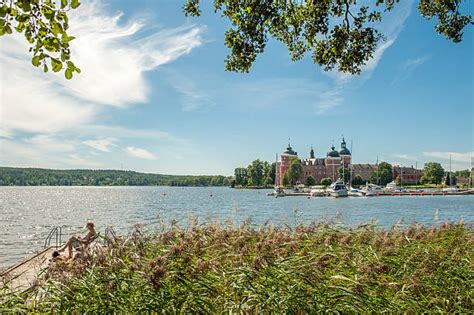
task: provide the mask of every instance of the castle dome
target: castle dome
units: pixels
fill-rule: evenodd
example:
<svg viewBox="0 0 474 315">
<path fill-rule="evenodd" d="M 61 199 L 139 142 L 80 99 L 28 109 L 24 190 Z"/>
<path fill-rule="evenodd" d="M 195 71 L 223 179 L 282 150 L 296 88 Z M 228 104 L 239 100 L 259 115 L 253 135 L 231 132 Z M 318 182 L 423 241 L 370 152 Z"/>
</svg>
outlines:
<svg viewBox="0 0 474 315">
<path fill-rule="evenodd" d="M 338 151 L 336 151 L 334 146 L 332 146 L 331 149 L 332 150 L 327 153 L 327 157 L 340 157 L 340 155 Z"/>
<path fill-rule="evenodd" d="M 339 152 L 340 155 L 351 155 L 351 154 L 350 150 L 346 147 L 346 143 L 344 139 L 344 136 L 341 143 L 341 150 Z"/>
</svg>

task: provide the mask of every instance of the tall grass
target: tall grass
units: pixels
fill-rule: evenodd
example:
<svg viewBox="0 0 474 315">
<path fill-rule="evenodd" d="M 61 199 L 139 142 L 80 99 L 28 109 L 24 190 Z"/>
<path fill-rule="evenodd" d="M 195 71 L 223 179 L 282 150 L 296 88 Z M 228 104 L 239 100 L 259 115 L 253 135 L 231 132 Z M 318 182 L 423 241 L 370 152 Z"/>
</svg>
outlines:
<svg viewBox="0 0 474 315">
<path fill-rule="evenodd" d="M 155 232 L 137 230 L 133 235 L 110 242 L 64 265 L 57 264 L 50 268 L 37 287 L 23 294 L 13 293 L 6 288 L 0 289 L 0 301 L 2 311 L 71 312 L 137 312 L 158 311 L 162 312 L 237 313 L 296 313 L 322 311 L 361 312 L 447 312 L 466 313 L 474 310 L 473 299 L 473 228 L 460 224 L 446 224 L 431 228 L 415 225 L 402 229 L 396 228 L 381 230 L 368 224 L 353 229 L 324 225 L 299 226 L 293 229 L 266 226 L 256 229 L 244 224 L 238 227 L 213 225 L 194 226 L 184 229 L 174 226 Z"/>
</svg>

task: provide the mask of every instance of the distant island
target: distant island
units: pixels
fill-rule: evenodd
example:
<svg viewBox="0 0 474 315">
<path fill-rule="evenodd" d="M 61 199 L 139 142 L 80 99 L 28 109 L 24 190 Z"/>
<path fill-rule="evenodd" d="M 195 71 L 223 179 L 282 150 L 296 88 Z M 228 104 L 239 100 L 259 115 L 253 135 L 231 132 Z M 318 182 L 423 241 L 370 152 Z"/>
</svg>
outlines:
<svg viewBox="0 0 474 315">
<path fill-rule="evenodd" d="M 197 176 L 189 175 L 171 175 L 143 173 L 125 170 L 99 170 L 81 169 L 63 170 L 53 169 L 31 168 L 0 167 L 0 186 L 194 186 L 198 187 L 211 186 L 231 186 L 233 178 L 220 175 L 201 175 Z"/>
</svg>

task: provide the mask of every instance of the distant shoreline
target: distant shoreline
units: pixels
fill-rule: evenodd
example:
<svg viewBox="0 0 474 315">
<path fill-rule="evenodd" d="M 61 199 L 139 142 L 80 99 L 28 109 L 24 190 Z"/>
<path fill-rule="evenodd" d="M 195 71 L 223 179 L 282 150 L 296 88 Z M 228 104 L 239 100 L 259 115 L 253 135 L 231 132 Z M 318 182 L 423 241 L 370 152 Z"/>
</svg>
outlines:
<svg viewBox="0 0 474 315">
<path fill-rule="evenodd" d="M 55 169 L 29 168 L 0 167 L 0 186 L 166 186 L 189 187 L 216 187 L 231 186 L 233 178 L 229 176 L 217 175 L 172 175 L 144 173 L 126 170 L 102 170 L 80 169 L 63 170 Z"/>
</svg>

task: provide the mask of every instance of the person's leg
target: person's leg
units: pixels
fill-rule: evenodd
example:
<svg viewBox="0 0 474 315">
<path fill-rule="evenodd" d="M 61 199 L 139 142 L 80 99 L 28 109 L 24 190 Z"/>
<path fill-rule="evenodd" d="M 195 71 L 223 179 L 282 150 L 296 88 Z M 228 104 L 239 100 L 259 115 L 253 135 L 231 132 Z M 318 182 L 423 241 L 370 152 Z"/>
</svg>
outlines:
<svg viewBox="0 0 474 315">
<path fill-rule="evenodd" d="M 77 238 L 74 236 L 72 236 L 66 243 L 64 246 L 57 250 L 59 252 L 61 252 L 65 250 L 65 249 L 70 247 L 71 245 L 72 247 L 72 242 L 77 241 Z"/>
</svg>

